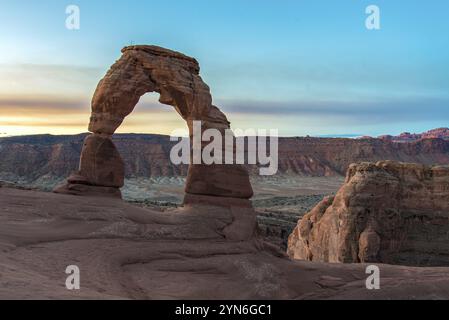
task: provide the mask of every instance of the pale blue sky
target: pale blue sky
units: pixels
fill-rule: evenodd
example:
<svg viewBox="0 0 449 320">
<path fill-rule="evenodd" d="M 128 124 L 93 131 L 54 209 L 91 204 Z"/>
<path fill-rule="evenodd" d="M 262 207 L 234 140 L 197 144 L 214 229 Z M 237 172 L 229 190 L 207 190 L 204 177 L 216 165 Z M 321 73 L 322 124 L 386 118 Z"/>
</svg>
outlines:
<svg viewBox="0 0 449 320">
<path fill-rule="evenodd" d="M 121 47 L 131 44 L 156 44 L 196 57 L 201 65 L 203 78 L 210 86 L 216 103 L 225 111 L 235 127 L 279 128 L 281 135 L 395 134 L 404 131 L 420 131 L 449 125 L 449 0 L 368 1 L 358 0 L 234 1 L 157 1 L 49 0 L 33 1 L 0 1 L 0 131 L 11 134 L 21 128 L 19 116 L 6 118 L 14 110 L 30 117 L 28 133 L 33 131 L 31 118 L 42 109 L 59 115 L 53 124 L 39 123 L 35 132 L 59 133 L 58 126 L 70 127 L 72 131 L 86 131 L 81 118 L 89 116 L 89 100 L 98 81 L 119 55 Z M 81 12 L 81 30 L 71 32 L 65 28 L 65 7 L 70 4 L 79 5 Z M 365 8 L 371 4 L 379 5 L 381 12 L 381 30 L 371 32 L 365 28 Z M 151 112 L 155 97 L 147 97 L 139 107 L 140 111 Z M 150 125 L 148 130 L 132 126 L 131 121 L 126 129 L 153 132 L 162 130 Z M 167 127 L 177 126 L 176 122 L 167 116 Z M 137 122 L 138 113 L 131 118 Z"/>
</svg>

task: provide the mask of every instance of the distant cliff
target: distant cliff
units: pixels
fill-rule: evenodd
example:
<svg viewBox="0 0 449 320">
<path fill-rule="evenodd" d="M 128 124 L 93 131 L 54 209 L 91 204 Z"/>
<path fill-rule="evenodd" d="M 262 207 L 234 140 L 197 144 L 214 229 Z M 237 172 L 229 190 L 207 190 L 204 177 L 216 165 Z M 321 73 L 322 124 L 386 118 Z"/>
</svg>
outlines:
<svg viewBox="0 0 449 320">
<path fill-rule="evenodd" d="M 333 138 L 320 138 L 307 137 L 303 138 L 279 138 L 279 174 L 286 174 L 316 176 L 332 176 L 343 175 L 351 163 L 365 161 L 392 160 L 425 164 L 449 164 L 449 140 L 439 138 L 419 139 L 406 142 L 397 142 L 390 139 L 368 138 L 355 139 Z M 72 171 L 77 169 L 81 150 L 85 134 L 70 136 L 58 136 L 44 135 L 0 138 L 0 179 L 5 176 L 18 177 L 31 181 L 38 179 L 44 176 L 59 177 L 67 177 Z M 127 178 L 134 177 L 186 176 L 187 166 L 183 165 L 179 166 L 173 165 L 169 159 L 170 148 L 176 143 L 170 141 L 168 136 L 139 134 L 119 134 L 114 136 L 114 141 L 126 164 L 126 174 Z M 253 175 L 259 173 L 255 166 L 249 166 L 249 170 Z"/>
<path fill-rule="evenodd" d="M 386 140 L 389 140 L 397 142 L 408 142 L 415 141 L 423 139 L 440 139 L 449 140 L 449 128 L 438 128 L 422 133 L 413 133 L 405 132 L 397 136 L 386 135 L 378 137 L 378 138 Z"/>
</svg>

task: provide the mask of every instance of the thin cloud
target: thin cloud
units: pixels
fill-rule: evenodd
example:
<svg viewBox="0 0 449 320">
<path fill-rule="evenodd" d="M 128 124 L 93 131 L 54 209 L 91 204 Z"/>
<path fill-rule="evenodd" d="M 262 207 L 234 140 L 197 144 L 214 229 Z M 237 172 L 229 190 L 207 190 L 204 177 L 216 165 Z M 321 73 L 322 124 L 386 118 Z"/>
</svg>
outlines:
<svg viewBox="0 0 449 320">
<path fill-rule="evenodd" d="M 102 68 L 87 66 L 66 65 L 50 64 L 0 64 L 0 70 L 2 74 L 15 78 L 26 75 L 37 79 L 42 78 L 46 79 L 50 78 L 62 80 L 69 82 L 76 82 L 81 81 L 83 82 L 87 79 L 97 79 L 101 74 L 105 72 Z M 28 79 L 20 79 L 24 81 Z"/>
<path fill-rule="evenodd" d="M 54 122 L 40 122 L 26 123 L 18 121 L 14 122 L 1 122 L 0 124 L 4 126 L 13 126 L 20 127 L 25 125 L 29 127 L 76 127 L 74 128 L 82 127 L 86 127 L 88 122 L 89 121 L 82 122 L 70 121 L 64 122 L 66 121 Z"/>
<path fill-rule="evenodd" d="M 99 79 L 104 75 L 105 71 L 98 68 L 82 66 L 56 65 L 46 64 L 2 64 L 0 67 L 0 95 L 6 96 L 9 95 L 52 95 L 57 94 L 75 97 L 80 96 L 86 97 L 91 95 L 95 89 Z"/>
<path fill-rule="evenodd" d="M 86 100 L 78 100 L 56 99 L 42 99 L 38 98 L 33 100 L 28 99 L 14 98 L 0 98 L 0 110 L 6 110 L 10 111 L 12 109 L 17 108 L 21 110 L 25 110 L 29 109 L 36 110 L 36 108 L 53 109 L 71 109 L 80 110 L 86 107 Z"/>
<path fill-rule="evenodd" d="M 449 100 L 428 98 L 430 99 L 416 99 L 411 101 L 403 100 L 345 102 L 341 101 L 289 102 L 240 101 L 221 101 L 220 105 L 226 113 L 236 113 L 250 116 L 255 115 L 300 117 L 302 116 L 306 117 L 315 116 L 320 117 L 324 116 L 331 117 L 335 117 L 340 119 L 345 118 L 349 120 L 357 120 L 363 123 L 371 123 L 375 121 L 393 122 L 394 121 L 436 120 L 449 119 Z"/>
<path fill-rule="evenodd" d="M 90 99 L 75 99 L 59 97 L 51 98 L 32 97 L 28 98 L 15 97 L 1 98 L 0 96 L 0 113 L 6 114 L 11 113 L 16 114 L 25 112 L 26 113 L 40 113 L 43 117 L 47 113 L 55 114 L 59 113 L 64 114 L 68 111 L 79 112 L 85 112 L 90 111 L 91 104 Z M 137 113 L 162 113 L 170 111 L 174 111 L 173 107 L 161 104 L 157 102 L 145 101 L 146 100 L 139 102 L 134 111 Z"/>
</svg>

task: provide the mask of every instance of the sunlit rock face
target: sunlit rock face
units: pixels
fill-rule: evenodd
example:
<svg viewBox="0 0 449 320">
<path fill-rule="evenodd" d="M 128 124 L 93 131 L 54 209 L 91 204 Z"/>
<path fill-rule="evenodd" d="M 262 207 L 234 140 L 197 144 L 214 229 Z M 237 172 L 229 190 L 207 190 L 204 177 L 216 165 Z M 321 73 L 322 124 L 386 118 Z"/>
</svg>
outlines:
<svg viewBox="0 0 449 320">
<path fill-rule="evenodd" d="M 123 49 L 121 58 L 113 65 L 98 85 L 92 100 L 92 112 L 88 130 L 95 135 L 86 138 L 82 153 L 79 171 L 70 177 L 67 184 L 58 187 L 55 191 L 62 193 L 73 193 L 80 194 L 78 184 L 118 189 L 123 186 L 124 172 L 124 164 L 113 143 L 111 137 L 122 123 L 125 117 L 131 113 L 142 95 L 151 92 L 159 93 L 161 103 L 173 106 L 179 115 L 186 121 L 191 137 L 193 136 L 193 121 L 201 121 L 201 131 L 212 128 L 222 131 L 230 128 L 230 123 L 222 112 L 213 105 L 209 87 L 203 82 L 199 74 L 200 68 L 196 60 L 177 52 L 154 46 L 131 46 Z M 186 186 L 187 194 L 248 199 L 253 195 L 248 173 L 244 167 L 237 165 L 198 165 L 190 166 Z M 108 191 L 106 195 L 117 194 Z"/>
<path fill-rule="evenodd" d="M 334 197 L 327 197 L 310 212 L 301 219 L 289 239 L 288 252 L 292 258 L 304 260 L 347 263 L 370 262 L 419 266 L 449 266 L 449 166 L 428 166 L 388 161 L 382 161 L 377 163 L 363 163 L 351 165 L 348 170 L 345 183 Z"/>
</svg>

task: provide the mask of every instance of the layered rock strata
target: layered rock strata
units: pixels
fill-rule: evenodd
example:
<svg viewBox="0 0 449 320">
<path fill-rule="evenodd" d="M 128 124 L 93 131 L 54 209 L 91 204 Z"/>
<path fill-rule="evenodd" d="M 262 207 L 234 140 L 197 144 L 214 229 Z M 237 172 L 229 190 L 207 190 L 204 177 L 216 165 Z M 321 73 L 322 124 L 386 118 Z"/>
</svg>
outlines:
<svg viewBox="0 0 449 320">
<path fill-rule="evenodd" d="M 289 238 L 288 253 L 292 258 L 305 260 L 344 263 L 369 263 L 374 262 L 418 266 L 449 266 L 449 166 L 428 166 L 387 161 L 382 161 L 377 163 L 363 163 L 350 165 L 345 182 L 335 197 L 327 197 L 299 221 L 298 225 Z"/>
</svg>

